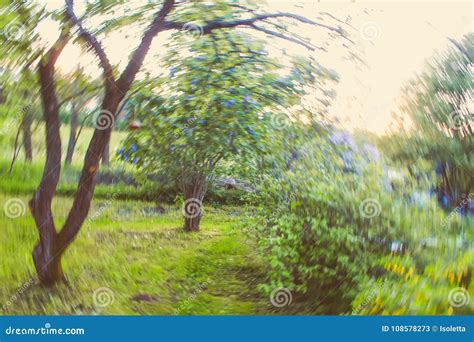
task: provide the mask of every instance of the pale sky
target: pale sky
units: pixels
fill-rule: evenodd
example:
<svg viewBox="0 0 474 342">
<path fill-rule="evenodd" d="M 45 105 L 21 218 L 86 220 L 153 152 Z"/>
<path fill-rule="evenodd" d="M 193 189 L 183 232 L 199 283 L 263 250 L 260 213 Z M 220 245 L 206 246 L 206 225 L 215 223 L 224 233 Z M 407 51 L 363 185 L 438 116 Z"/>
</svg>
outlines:
<svg viewBox="0 0 474 342">
<path fill-rule="evenodd" d="M 340 74 L 341 79 L 336 89 L 338 95 L 330 110 L 331 115 L 338 118 L 347 129 L 362 128 L 381 134 L 387 129 L 391 119 L 391 110 L 395 108 L 403 84 L 419 70 L 436 49 L 443 50 L 449 45 L 447 37 L 458 39 L 464 34 L 473 30 L 473 2 L 433 1 L 422 1 L 418 2 L 398 1 L 355 2 L 351 1 L 287 1 L 271 0 L 263 11 L 285 11 L 300 14 L 316 21 L 321 21 L 321 12 L 328 12 L 353 27 L 343 25 L 357 44 L 356 49 L 370 67 L 364 68 L 342 58 L 348 51 L 342 50 L 337 46 L 330 48 L 327 54 L 318 51 L 313 54 L 323 65 L 333 68 Z M 129 54 L 136 45 L 139 37 L 134 37 L 134 29 L 127 29 L 128 38 L 118 32 L 104 39 L 104 45 L 112 62 L 124 67 Z M 78 62 L 88 66 L 89 73 L 100 73 L 92 56 L 81 56 L 79 47 L 70 45 L 66 48 L 58 62 L 59 67 L 64 71 L 73 70 Z M 301 35 L 310 38 L 315 45 L 322 45 L 328 32 L 323 29 L 305 25 L 298 25 L 296 29 Z M 152 56 L 160 53 L 160 46 L 169 34 L 165 32 L 155 40 L 145 63 L 147 68 L 157 73 L 156 59 Z M 307 54 L 304 48 L 286 41 L 271 39 L 269 45 L 286 48 L 290 52 Z M 47 40 L 54 40 L 58 33 L 57 26 L 51 22 L 42 26 L 41 33 Z M 51 7 L 63 6 L 63 1 L 48 1 Z M 339 23 L 324 15 L 326 24 L 336 25 Z M 76 10 L 79 15 L 83 9 L 80 1 L 76 1 Z M 135 32 L 141 32 L 142 28 L 137 27 Z"/>
</svg>

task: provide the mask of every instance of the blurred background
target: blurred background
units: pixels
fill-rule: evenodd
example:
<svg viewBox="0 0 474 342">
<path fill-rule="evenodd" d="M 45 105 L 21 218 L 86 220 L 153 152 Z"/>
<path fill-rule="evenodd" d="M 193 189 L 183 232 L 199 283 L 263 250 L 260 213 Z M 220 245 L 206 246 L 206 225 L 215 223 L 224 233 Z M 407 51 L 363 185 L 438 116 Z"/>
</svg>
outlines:
<svg viewBox="0 0 474 342">
<path fill-rule="evenodd" d="M 1 1 L 0 16 L 0 197 L 0 305 L 2 314 L 251 314 L 412 315 L 464 315 L 473 313 L 473 153 L 473 4 L 469 2 L 242 1 L 27 1 Z M 150 29 L 163 9 L 168 9 L 158 29 Z M 154 35 L 150 45 L 139 54 L 147 35 Z M 46 255 L 49 247 L 53 254 L 41 263 L 35 253 Z M 51 191 L 51 202 L 34 200 Z M 62 238 L 72 227 L 78 227 L 71 239 Z M 57 184 L 44 183 L 57 177 Z"/>
</svg>

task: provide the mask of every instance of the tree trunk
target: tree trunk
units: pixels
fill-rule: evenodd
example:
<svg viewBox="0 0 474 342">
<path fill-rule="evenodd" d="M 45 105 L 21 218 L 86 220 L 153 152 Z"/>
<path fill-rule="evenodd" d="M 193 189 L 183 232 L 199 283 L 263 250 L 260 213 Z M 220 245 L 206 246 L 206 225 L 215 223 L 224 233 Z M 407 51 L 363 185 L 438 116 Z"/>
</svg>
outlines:
<svg viewBox="0 0 474 342">
<path fill-rule="evenodd" d="M 72 206 L 62 229 L 58 235 L 60 245 L 65 249 L 75 238 L 87 216 L 91 204 L 96 182 L 96 175 L 106 145 L 110 139 L 112 127 L 103 130 L 97 129 L 95 130 L 84 158 L 84 163 Z M 104 111 L 115 113 L 122 98 L 121 92 L 110 90 L 105 95 L 101 108 Z"/>
<path fill-rule="evenodd" d="M 203 174 L 199 174 L 192 177 L 192 178 L 186 181 L 183 187 L 184 197 L 183 214 L 185 219 L 184 224 L 184 230 L 189 232 L 194 231 L 200 231 L 200 222 L 203 215 L 203 209 L 202 202 L 205 194 L 207 182 L 207 178 Z"/>
<path fill-rule="evenodd" d="M 78 123 L 78 115 L 79 113 L 74 102 L 72 104 L 71 114 L 70 125 L 70 133 L 67 150 L 65 162 L 65 165 L 70 165 L 72 162 L 72 160 L 75 148 L 76 140 L 76 134 Z"/>
<path fill-rule="evenodd" d="M 192 231 L 198 231 L 200 230 L 200 226 L 201 216 L 194 218 L 189 218 L 185 217 L 185 219 L 184 230 L 187 231 L 191 232 Z"/>
<path fill-rule="evenodd" d="M 112 127 L 102 130 L 96 128 L 88 147 L 72 207 L 60 232 L 56 234 L 51 206 L 60 176 L 61 160 L 61 144 L 59 128 L 59 107 L 55 88 L 54 75 L 54 64 L 70 38 L 70 25 L 65 25 L 59 38 L 47 53 L 40 61 L 39 70 L 43 114 L 46 126 L 46 162 L 41 182 L 29 203 L 30 209 L 35 221 L 41 239 L 33 252 L 33 258 L 40 282 L 47 285 L 53 284 L 64 278 L 61 266 L 61 255 L 75 238 L 87 216 L 91 203 L 95 187 L 95 178 L 104 150 L 110 139 Z M 105 54 L 97 40 L 88 32 L 84 30 L 74 13 L 72 0 L 66 2 L 66 13 L 69 20 L 76 25 L 81 33 L 96 52 L 104 70 L 105 94 L 101 106 L 101 110 L 116 114 L 119 104 L 130 89 L 132 83 L 141 67 L 153 39 L 163 27 L 166 15 L 170 12 L 174 5 L 174 0 L 166 0 L 162 8 L 145 33 L 139 46 L 134 52 L 127 66 L 117 82 L 113 75 L 113 70 Z"/>
<path fill-rule="evenodd" d="M 102 165 L 107 166 L 109 166 L 110 160 L 110 137 L 109 139 L 109 143 L 108 141 L 104 149 L 102 156 Z"/>
<path fill-rule="evenodd" d="M 32 154 L 32 144 L 31 133 L 31 129 L 33 118 L 30 112 L 28 111 L 27 110 L 23 119 L 23 126 L 22 124 L 23 132 L 23 141 L 25 153 L 25 161 L 30 163 L 31 162 L 33 157 Z"/>
<path fill-rule="evenodd" d="M 54 62 L 41 62 L 39 68 L 39 73 L 43 110 L 43 114 L 46 125 L 46 147 L 47 151 L 46 162 L 43 175 L 39 186 L 29 203 L 30 210 L 35 221 L 39 234 L 40 240 L 34 249 L 32 254 L 35 266 L 40 282 L 46 285 L 51 285 L 58 281 L 63 280 L 63 274 L 61 266 L 61 255 L 63 250 L 58 240 L 58 235 L 55 228 L 51 207 L 52 202 L 59 179 L 61 166 L 61 148 L 59 116 L 59 108 L 55 91 L 54 80 Z"/>
<path fill-rule="evenodd" d="M 33 258 L 36 270 L 40 281 L 43 285 L 50 286 L 57 282 L 65 279 L 64 276 L 61 263 L 62 250 L 57 241 L 57 234 L 56 234 L 50 236 L 54 239 L 50 243 L 50 245 L 47 245 L 45 250 L 43 250 L 43 246 L 40 242 L 36 245 L 33 251 Z"/>
</svg>

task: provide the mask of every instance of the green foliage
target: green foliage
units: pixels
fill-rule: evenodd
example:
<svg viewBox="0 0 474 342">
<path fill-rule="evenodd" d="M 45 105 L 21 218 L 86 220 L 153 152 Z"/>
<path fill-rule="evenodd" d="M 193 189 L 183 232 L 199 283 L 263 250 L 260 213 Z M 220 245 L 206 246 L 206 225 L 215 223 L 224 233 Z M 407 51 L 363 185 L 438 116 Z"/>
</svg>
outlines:
<svg viewBox="0 0 474 342">
<path fill-rule="evenodd" d="M 428 264 L 421 264 L 408 255 L 403 257 L 393 256 L 381 259 L 380 263 L 388 273 L 381 279 L 369 281 L 363 285 L 364 289 L 354 301 L 354 307 L 358 309 L 356 314 L 399 315 L 472 315 L 474 311 L 474 304 L 470 299 L 474 293 L 472 285 L 472 278 L 473 270 L 472 261 L 474 257 L 473 249 L 460 253 L 457 257 L 441 258 L 433 258 Z"/>
<path fill-rule="evenodd" d="M 129 160 L 136 162 L 144 173 L 162 176 L 165 182 L 176 182 L 180 186 L 199 173 L 210 179 L 217 165 L 225 161 L 253 161 L 260 155 L 271 152 L 269 143 L 280 133 L 271 125 L 272 115 L 288 116 L 286 108 L 298 103 L 298 96 L 304 93 L 302 87 L 305 81 L 311 81 L 311 73 L 298 72 L 296 68 L 290 75 L 280 76 L 277 71 L 280 66 L 276 61 L 266 56 L 262 43 L 245 34 L 225 31 L 201 37 L 189 44 L 189 38 L 178 34 L 174 40 L 167 45 L 167 53 L 162 62 L 169 68 L 169 75 L 152 82 L 150 88 L 142 89 L 129 103 L 133 117 L 142 122 L 141 129 L 131 133 L 125 145 L 124 152 Z"/>
<path fill-rule="evenodd" d="M 297 157 L 286 168 L 281 165 L 274 177 L 266 177 L 261 182 L 257 202 L 263 206 L 260 212 L 256 212 L 244 226 L 256 226 L 255 231 L 250 230 L 258 239 L 261 252 L 266 258 L 269 268 L 268 281 L 260 287 L 268 294 L 277 288 L 285 287 L 292 291 L 295 301 L 300 304 L 299 312 L 325 314 L 369 312 L 375 299 L 374 291 L 383 285 L 386 291 L 392 291 L 391 301 L 404 295 L 400 292 L 393 296 L 394 288 L 401 291 L 402 287 L 390 286 L 392 279 L 388 272 L 381 267 L 390 258 L 389 254 L 392 249 L 396 258 L 401 252 L 411 258 L 422 271 L 434 262 L 434 254 L 451 266 L 466 250 L 465 241 L 469 241 L 473 233 L 471 222 L 457 218 L 448 223 L 447 216 L 439 207 L 435 198 L 423 195 L 432 184 L 430 177 L 414 177 L 408 172 L 394 177 L 391 170 L 376 158 L 370 157 L 369 151 L 375 152 L 371 146 L 355 143 L 351 136 L 330 132 L 328 137 L 324 136 L 295 147 Z M 397 311 L 388 304 L 380 310 Z M 430 241 L 436 241 L 436 246 L 428 246 Z M 446 296 L 443 308 L 449 306 Z M 392 248 L 403 245 L 402 250 Z"/>
<path fill-rule="evenodd" d="M 278 287 L 285 287 L 293 291 L 297 300 L 305 303 L 303 311 L 322 314 L 330 314 L 348 312 L 351 307 L 351 302 L 357 293 L 357 285 L 368 269 L 370 256 L 363 252 L 363 248 L 367 249 L 371 246 L 363 246 L 363 239 L 375 239 L 383 235 L 388 229 L 383 224 L 384 218 L 367 219 L 360 215 L 359 205 L 364 198 L 371 197 L 378 199 L 383 184 L 378 184 L 377 172 L 371 164 L 364 168 L 362 176 L 344 170 L 342 155 L 351 148 L 328 143 L 327 134 L 296 146 L 297 156 L 287 168 L 279 167 L 280 173 L 273 177 L 266 177 L 262 182 L 259 202 L 264 204 L 262 211 L 252 220 L 257 227 L 255 232 L 259 241 L 260 247 L 270 267 L 268 283 L 261 287 L 267 294 Z M 372 252 L 376 253 L 381 247 L 372 246 Z"/>
<path fill-rule="evenodd" d="M 461 194 L 467 194 L 474 186 L 472 174 L 474 173 L 474 161 L 472 157 L 472 151 L 474 147 L 472 98 L 474 89 L 474 82 L 472 76 L 473 41 L 474 36 L 471 32 L 465 36 L 463 40 L 442 54 L 437 54 L 421 73 L 408 84 L 404 90 L 404 102 L 400 110 L 409 115 L 412 124 L 401 123 L 401 131 L 383 142 L 384 150 L 388 152 L 391 157 L 404 163 L 412 164 L 419 159 L 423 158 L 431 162 L 433 168 L 437 167 L 440 171 L 440 189 L 448 194 L 454 206 L 461 201 Z"/>
</svg>

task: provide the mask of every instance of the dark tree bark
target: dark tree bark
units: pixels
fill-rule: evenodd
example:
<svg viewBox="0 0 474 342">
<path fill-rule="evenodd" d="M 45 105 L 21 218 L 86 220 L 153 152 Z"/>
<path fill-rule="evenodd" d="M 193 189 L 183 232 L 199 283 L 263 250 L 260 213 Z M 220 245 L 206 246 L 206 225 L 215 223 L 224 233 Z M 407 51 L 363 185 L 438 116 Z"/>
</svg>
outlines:
<svg viewBox="0 0 474 342">
<path fill-rule="evenodd" d="M 54 66 L 56 61 L 68 40 L 68 35 L 63 31 L 59 39 L 40 62 L 38 71 L 39 75 L 43 113 L 46 126 L 46 149 L 47 153 L 43 176 L 39 186 L 29 203 L 30 210 L 35 221 L 39 234 L 40 240 L 33 250 L 33 259 L 40 282 L 46 285 L 50 285 L 64 278 L 61 263 L 61 255 L 63 250 L 59 243 L 52 214 L 51 205 L 59 179 L 61 166 L 61 144 L 60 135 L 59 108 L 54 81 Z"/>
<path fill-rule="evenodd" d="M 70 132 L 67 150 L 65 162 L 65 165 L 70 165 L 72 162 L 72 160 L 75 148 L 76 142 L 76 138 L 78 123 L 78 117 L 79 113 L 77 108 L 75 102 L 72 102 L 71 114 L 70 125 Z"/>
<path fill-rule="evenodd" d="M 106 145 L 103 152 L 102 159 L 102 165 L 107 166 L 109 166 L 110 162 L 110 140 Z"/>
<path fill-rule="evenodd" d="M 195 218 L 185 218 L 184 230 L 189 232 L 198 231 L 200 230 L 200 226 L 201 216 L 199 216 Z"/>
<path fill-rule="evenodd" d="M 33 158 L 32 146 L 31 129 L 32 124 L 33 120 L 33 117 L 30 111 L 27 111 L 23 119 L 22 130 L 23 128 L 23 141 L 25 156 L 25 161 L 27 162 L 31 162 Z"/>
<path fill-rule="evenodd" d="M 84 29 L 81 22 L 73 12 L 73 0 L 66 0 L 67 7 L 66 12 L 67 16 L 72 23 L 78 27 L 80 36 L 85 40 L 97 56 L 104 73 L 105 94 L 101 106 L 101 112 L 112 113 L 116 116 L 119 106 L 125 95 L 129 90 L 144 60 L 153 39 L 162 29 L 165 17 L 172 9 L 174 5 L 174 0 L 166 0 L 163 6 L 145 33 L 138 47 L 134 52 L 129 63 L 120 77 L 118 81 L 116 81 L 109 61 L 101 45 L 94 36 Z M 65 223 L 58 237 L 61 246 L 65 249 L 75 238 L 87 216 L 91 203 L 96 184 L 95 179 L 104 150 L 109 141 L 113 125 L 105 129 L 95 129 L 84 159 L 84 164 L 80 177 L 73 204 Z"/>
<path fill-rule="evenodd" d="M 203 215 L 203 201 L 207 187 L 208 179 L 205 174 L 199 173 L 200 174 L 195 174 L 190 177 L 184 177 L 182 187 L 184 197 L 183 214 L 185 219 L 184 222 L 184 230 L 189 232 L 194 231 L 200 231 L 200 222 Z"/>
</svg>

